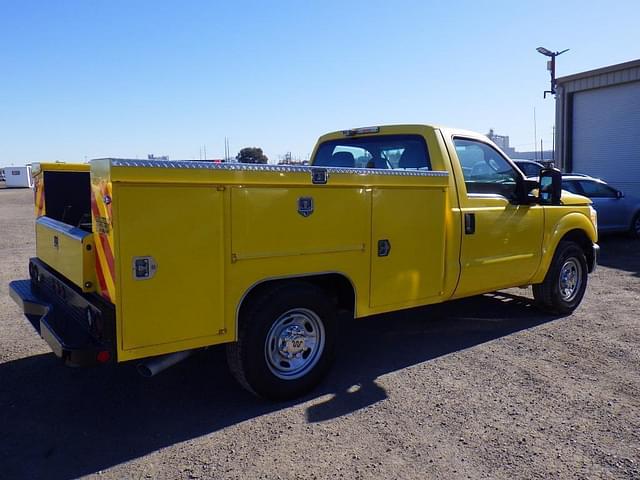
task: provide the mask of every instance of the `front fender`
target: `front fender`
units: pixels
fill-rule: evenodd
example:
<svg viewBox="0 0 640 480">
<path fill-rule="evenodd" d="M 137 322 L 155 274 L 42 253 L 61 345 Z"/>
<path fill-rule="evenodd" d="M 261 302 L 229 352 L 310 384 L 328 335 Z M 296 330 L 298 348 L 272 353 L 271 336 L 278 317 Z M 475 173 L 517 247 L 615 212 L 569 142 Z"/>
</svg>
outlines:
<svg viewBox="0 0 640 480">
<path fill-rule="evenodd" d="M 571 212 L 555 218 L 550 208 L 550 212 L 545 212 L 545 232 L 543 240 L 541 261 L 538 269 L 532 278 L 531 283 L 534 284 L 541 283 L 544 279 L 549 268 L 559 242 L 571 232 L 576 231 L 581 232 L 593 243 L 597 243 L 597 232 L 590 218 L 584 214 L 579 212 Z M 550 228 L 546 227 L 550 222 L 553 226 Z"/>
</svg>

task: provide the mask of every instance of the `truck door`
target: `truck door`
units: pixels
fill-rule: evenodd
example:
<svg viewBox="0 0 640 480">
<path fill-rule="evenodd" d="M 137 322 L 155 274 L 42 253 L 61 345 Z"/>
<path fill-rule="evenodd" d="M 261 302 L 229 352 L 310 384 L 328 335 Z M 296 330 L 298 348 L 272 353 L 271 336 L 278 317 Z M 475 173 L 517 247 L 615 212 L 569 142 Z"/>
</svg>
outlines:
<svg viewBox="0 0 640 480">
<path fill-rule="evenodd" d="M 491 145 L 478 139 L 459 137 L 453 137 L 453 150 L 459 161 L 452 159 L 457 179 L 462 223 L 462 235 L 460 259 L 461 273 L 455 297 L 519 285 L 526 285 L 537 269 L 541 256 L 544 221 L 544 209 L 538 205 L 519 205 L 514 202 L 516 187 L 516 178 L 521 175 L 509 161 Z"/>
</svg>

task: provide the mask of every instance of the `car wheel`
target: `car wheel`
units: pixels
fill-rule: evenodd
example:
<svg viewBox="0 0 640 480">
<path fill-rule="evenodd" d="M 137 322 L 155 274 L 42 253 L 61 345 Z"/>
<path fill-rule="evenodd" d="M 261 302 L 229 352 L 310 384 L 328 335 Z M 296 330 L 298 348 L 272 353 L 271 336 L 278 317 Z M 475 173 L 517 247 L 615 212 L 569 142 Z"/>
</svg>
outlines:
<svg viewBox="0 0 640 480">
<path fill-rule="evenodd" d="M 634 217 L 631 223 L 630 233 L 634 238 L 639 239 L 640 239 L 640 212 L 638 212 Z"/>
<path fill-rule="evenodd" d="M 289 282 L 264 291 L 243 308 L 238 328 L 238 341 L 227 346 L 227 357 L 230 370 L 241 385 L 258 396 L 274 400 L 283 400 L 298 397 L 315 387 L 328 371 L 333 357 L 336 310 L 323 290 L 312 284 Z"/>
<path fill-rule="evenodd" d="M 541 284 L 533 285 L 533 292 L 536 302 L 545 310 L 559 314 L 569 314 L 580 304 L 586 290 L 588 269 L 585 254 L 581 247 L 573 241 L 561 241 L 556 249 L 553 259 L 544 280 Z"/>
</svg>

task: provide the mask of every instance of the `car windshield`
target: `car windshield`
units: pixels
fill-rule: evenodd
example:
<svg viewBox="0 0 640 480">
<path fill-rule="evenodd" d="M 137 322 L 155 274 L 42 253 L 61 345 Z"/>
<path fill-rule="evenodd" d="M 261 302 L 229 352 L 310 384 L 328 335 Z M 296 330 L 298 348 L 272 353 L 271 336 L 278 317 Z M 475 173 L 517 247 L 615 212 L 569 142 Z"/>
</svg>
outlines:
<svg viewBox="0 0 640 480">
<path fill-rule="evenodd" d="M 517 167 L 528 177 L 538 177 L 543 167 L 533 162 L 516 162 Z"/>
<path fill-rule="evenodd" d="M 315 166 L 321 166 L 355 168 L 398 169 L 430 169 L 430 161 L 427 148 L 424 139 L 417 135 L 379 135 L 379 136 L 355 138 L 347 138 L 323 142 L 319 147 L 312 163 Z"/>
</svg>

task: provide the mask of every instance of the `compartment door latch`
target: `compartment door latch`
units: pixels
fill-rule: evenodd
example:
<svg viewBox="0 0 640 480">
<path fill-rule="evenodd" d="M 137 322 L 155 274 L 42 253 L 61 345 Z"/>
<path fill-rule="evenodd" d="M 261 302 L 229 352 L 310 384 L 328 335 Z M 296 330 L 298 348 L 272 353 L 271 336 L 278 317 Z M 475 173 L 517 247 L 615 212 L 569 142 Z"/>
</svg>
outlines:
<svg viewBox="0 0 640 480">
<path fill-rule="evenodd" d="M 155 274 L 157 270 L 157 265 L 153 257 L 149 256 L 142 256 L 138 257 L 134 257 L 132 263 L 133 275 L 135 280 L 144 280 L 152 278 Z"/>
</svg>

